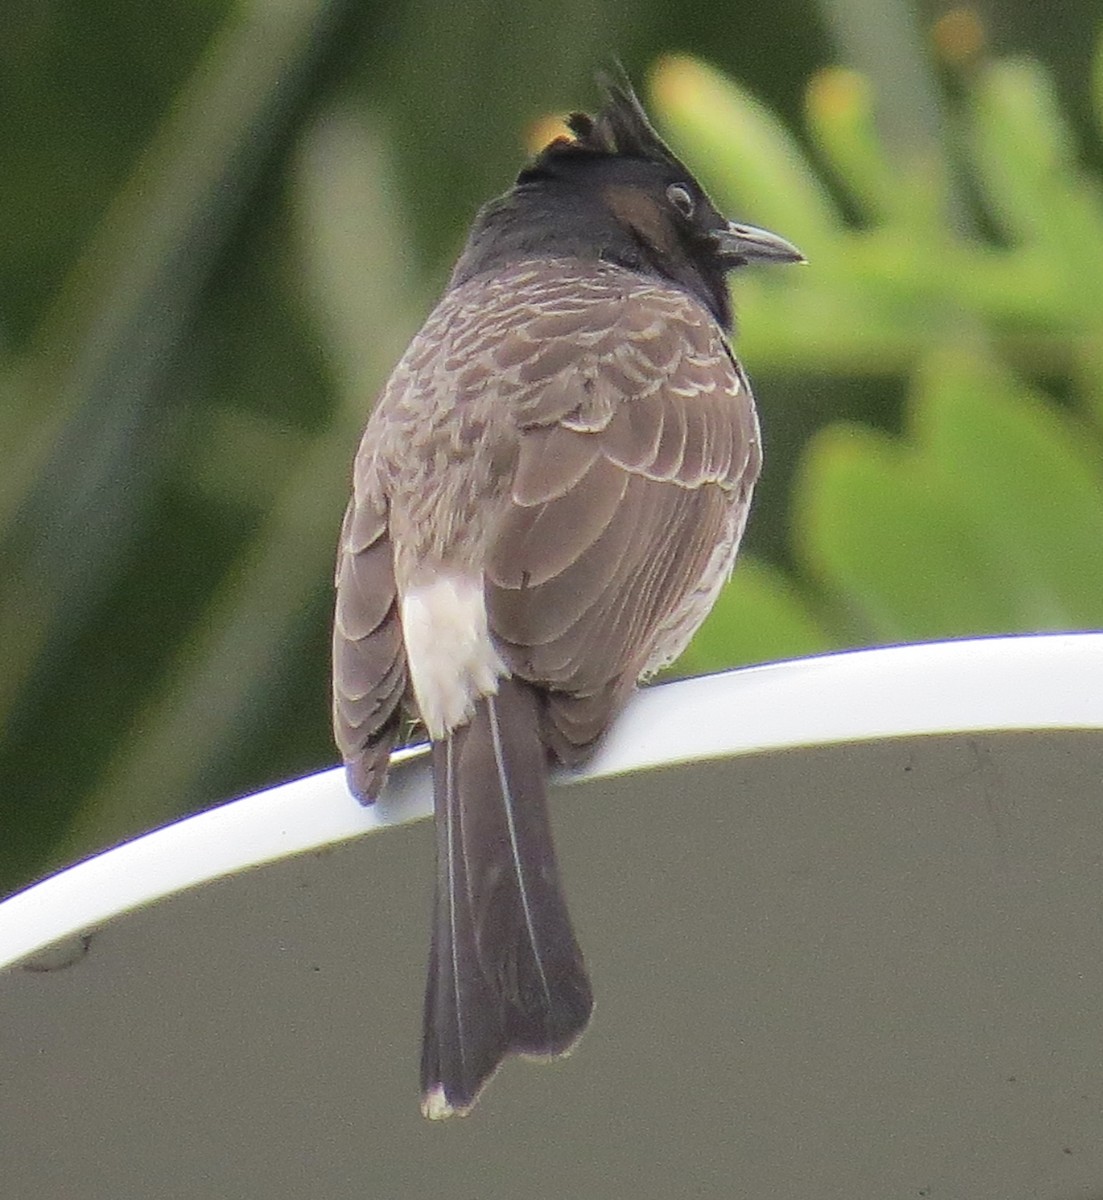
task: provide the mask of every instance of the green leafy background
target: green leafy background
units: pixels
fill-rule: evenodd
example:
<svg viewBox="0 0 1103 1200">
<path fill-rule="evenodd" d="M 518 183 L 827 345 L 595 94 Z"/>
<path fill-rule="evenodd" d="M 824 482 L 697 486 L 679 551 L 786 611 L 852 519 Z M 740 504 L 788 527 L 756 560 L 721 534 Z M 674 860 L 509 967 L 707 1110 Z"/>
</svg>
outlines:
<svg viewBox="0 0 1103 1200">
<path fill-rule="evenodd" d="M 740 568 L 677 670 L 690 673 L 871 643 L 1103 626 L 1103 52 L 1088 4 L 993 3 L 977 9 L 835 0 L 715 5 L 349 3 L 344 0 L 260 0 L 172 6 L 15 0 L 0 51 L 0 217 L 0 889 L 10 891 L 53 867 L 187 812 L 331 763 L 327 686 L 331 562 L 353 450 L 374 393 L 436 294 L 477 203 L 507 185 L 541 118 L 595 101 L 591 70 L 619 53 L 665 132 L 727 212 L 780 231 L 803 248 L 811 265 L 738 280 L 739 348 L 760 396 L 768 459 Z"/>
</svg>

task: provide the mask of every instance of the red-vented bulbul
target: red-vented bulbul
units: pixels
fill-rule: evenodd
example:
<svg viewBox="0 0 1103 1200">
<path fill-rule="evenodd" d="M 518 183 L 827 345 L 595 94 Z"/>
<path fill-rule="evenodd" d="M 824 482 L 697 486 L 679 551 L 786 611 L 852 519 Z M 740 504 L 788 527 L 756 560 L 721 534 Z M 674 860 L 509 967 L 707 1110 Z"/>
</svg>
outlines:
<svg viewBox="0 0 1103 1200">
<path fill-rule="evenodd" d="M 371 415 L 355 462 L 354 489 L 340 539 L 334 643 L 334 727 L 352 791 L 365 803 L 379 797 L 390 753 L 409 715 L 422 721 L 432 742 L 438 870 L 421 1055 L 423 1110 L 431 1118 L 467 1112 L 506 1055 L 561 1056 L 588 1025 L 593 996 L 559 881 L 545 797 L 549 762 L 576 764 L 585 759 L 639 681 L 675 659 L 710 609 L 733 564 L 762 457 L 751 388 L 727 341 L 732 321 L 726 274 L 747 262 L 800 262 L 800 252 L 776 235 L 723 219 L 691 173 L 659 139 L 627 83 L 608 81 L 598 116 L 571 115 L 571 137 L 554 140 L 521 172 L 513 188 L 481 209 L 441 300 L 398 363 Z"/>
</svg>

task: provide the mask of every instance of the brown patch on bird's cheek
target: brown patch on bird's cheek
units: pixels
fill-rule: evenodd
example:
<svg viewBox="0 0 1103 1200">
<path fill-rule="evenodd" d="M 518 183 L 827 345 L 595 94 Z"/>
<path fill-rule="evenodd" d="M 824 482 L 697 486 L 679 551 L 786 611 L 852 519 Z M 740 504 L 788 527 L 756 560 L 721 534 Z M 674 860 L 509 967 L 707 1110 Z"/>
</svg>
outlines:
<svg viewBox="0 0 1103 1200">
<path fill-rule="evenodd" d="M 667 215 L 652 198 L 635 187 L 619 186 L 610 186 L 604 189 L 604 199 L 609 209 L 621 224 L 633 230 L 637 236 L 664 256 L 671 255 L 677 250 L 677 238 Z"/>
</svg>

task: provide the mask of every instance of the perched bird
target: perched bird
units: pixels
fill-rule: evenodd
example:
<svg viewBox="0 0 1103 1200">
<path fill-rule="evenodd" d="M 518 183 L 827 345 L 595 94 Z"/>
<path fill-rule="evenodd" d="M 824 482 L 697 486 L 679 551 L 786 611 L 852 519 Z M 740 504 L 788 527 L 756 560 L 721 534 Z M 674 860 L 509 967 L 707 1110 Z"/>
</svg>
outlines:
<svg viewBox="0 0 1103 1200">
<path fill-rule="evenodd" d="M 553 1057 L 567 1053 L 587 1026 L 594 1001 L 556 868 L 545 794 L 549 763 L 579 764 L 590 753 L 638 682 L 677 657 L 711 607 L 732 568 L 762 456 L 751 388 L 726 339 L 733 325 L 726 273 L 747 263 L 802 261 L 800 253 L 776 234 L 724 220 L 690 172 L 659 139 L 627 82 L 608 80 L 597 117 L 574 113 L 566 122 L 573 136 L 554 140 L 522 170 L 513 188 L 480 210 L 443 296 L 396 366 L 367 424 L 354 467 L 354 491 L 340 536 L 334 641 L 334 727 L 352 791 L 366 804 L 380 796 L 390 752 L 411 715 L 423 723 L 431 740 L 436 822 L 436 892 L 423 1028 L 422 1108 L 432 1118 L 467 1112 L 506 1055 Z"/>
</svg>

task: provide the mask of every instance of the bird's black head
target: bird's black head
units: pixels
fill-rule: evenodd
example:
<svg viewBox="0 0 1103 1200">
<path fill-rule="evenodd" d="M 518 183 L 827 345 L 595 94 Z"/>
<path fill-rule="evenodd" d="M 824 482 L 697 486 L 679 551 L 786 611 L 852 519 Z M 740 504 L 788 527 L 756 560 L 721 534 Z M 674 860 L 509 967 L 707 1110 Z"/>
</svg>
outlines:
<svg viewBox="0 0 1103 1200">
<path fill-rule="evenodd" d="M 801 253 L 775 234 L 730 222 L 721 215 L 694 176 L 657 135 L 627 81 L 603 79 L 606 101 L 595 117 L 575 112 L 566 121 L 573 136 L 555 139 L 522 170 L 513 189 L 482 208 L 452 279 L 453 285 L 518 258 L 540 256 L 598 258 L 668 280 L 699 298 L 726 329 L 731 321 L 726 272 L 751 261 L 802 262 Z"/>
</svg>

